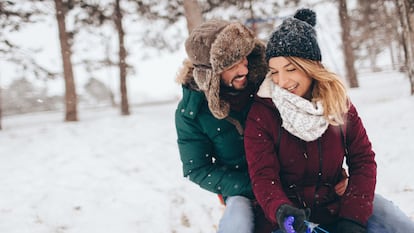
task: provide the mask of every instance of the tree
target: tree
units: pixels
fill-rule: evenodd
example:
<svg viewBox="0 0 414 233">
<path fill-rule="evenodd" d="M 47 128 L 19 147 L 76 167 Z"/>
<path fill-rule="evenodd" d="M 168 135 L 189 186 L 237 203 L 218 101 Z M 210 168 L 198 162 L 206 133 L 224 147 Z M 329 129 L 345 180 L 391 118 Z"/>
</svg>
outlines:
<svg viewBox="0 0 414 233">
<path fill-rule="evenodd" d="M 356 60 L 360 61 L 361 64 L 368 62 L 372 72 L 379 71 L 384 68 L 384 62 L 379 67 L 377 63 L 379 55 L 383 55 L 388 54 L 390 58 L 391 67 L 397 69 L 399 63 L 401 63 L 399 34 L 399 26 L 395 16 L 397 15 L 394 0 L 372 0 L 368 1 L 364 0 L 359 0 L 357 3 L 356 8 L 350 12 L 351 16 L 351 30 L 353 41 L 352 40 Z"/>
<path fill-rule="evenodd" d="M 119 86 L 121 97 L 121 115 L 130 115 L 127 90 L 127 79 L 128 71 L 133 68 L 127 64 L 127 60 L 128 54 L 126 49 L 125 40 L 126 33 L 123 26 L 123 22 L 124 15 L 129 13 L 122 9 L 120 0 L 116 0 L 111 4 L 107 4 L 103 5 L 98 2 L 100 1 L 93 2 L 84 0 L 80 0 L 79 4 L 82 10 L 88 14 L 79 14 L 74 18 L 78 28 L 85 28 L 91 26 L 94 31 L 105 25 L 110 24 L 114 25 L 117 33 L 118 43 L 118 57 L 117 61 L 112 61 L 109 56 L 107 50 L 106 52 L 107 58 L 101 61 L 87 61 L 82 63 L 89 65 L 93 63 L 100 63 L 93 68 L 96 69 L 107 68 L 111 66 L 118 66 L 119 72 L 120 86 Z M 107 41 L 112 39 L 111 35 L 103 39 Z M 128 3 L 128 0 L 123 1 L 123 3 Z M 108 50 L 108 47 L 104 49 Z"/>
<path fill-rule="evenodd" d="M 0 55 L 1 59 L 14 64 L 17 65 L 23 74 L 21 75 L 34 76 L 40 79 L 53 79 L 57 77 L 57 73 L 53 72 L 41 65 L 27 52 L 27 48 L 22 49 L 21 46 L 17 45 L 10 36 L 13 32 L 17 32 L 24 28 L 40 21 L 47 13 L 44 9 L 44 3 L 38 3 L 33 0 L 18 4 L 11 1 L 0 1 L 0 26 L 3 30 L 0 30 Z M 29 52 L 35 53 L 39 52 L 29 48 Z"/>
<path fill-rule="evenodd" d="M 116 105 L 113 98 L 113 94 L 111 90 L 102 82 L 98 79 L 94 78 L 90 78 L 86 84 L 84 86 L 85 89 L 88 94 L 98 103 L 105 102 L 109 100 L 111 102 L 112 106 L 116 106 Z"/>
<path fill-rule="evenodd" d="M 342 29 L 342 38 L 344 58 L 345 62 L 346 74 L 346 78 L 350 87 L 350 88 L 354 88 L 359 87 L 359 85 L 354 65 L 355 57 L 351 42 L 352 40 L 350 32 L 351 31 L 350 27 L 350 23 L 347 6 L 346 0 L 339 0 L 339 14 L 340 22 Z"/>
<path fill-rule="evenodd" d="M 0 85 L 0 130 L 2 130 L 2 96 L 3 90 L 2 92 L 2 88 Z"/>
<path fill-rule="evenodd" d="M 78 121 L 77 112 L 77 98 L 74 79 L 73 74 L 73 69 L 71 59 L 71 54 L 72 54 L 68 35 L 65 24 L 66 22 L 65 18 L 66 10 L 62 1 L 63 0 L 54 0 L 55 2 L 56 17 L 58 26 L 59 36 L 60 43 L 64 75 L 65 85 L 65 121 Z"/>
<path fill-rule="evenodd" d="M 0 1 L 0 59 L 16 66 L 20 72 L 19 71 L 18 78 L 34 76 L 35 78 L 44 80 L 57 78 L 58 74 L 50 70 L 37 62 L 32 55 L 40 50 L 36 50 L 25 48 L 23 49 L 12 40 L 10 35 L 14 32 L 17 32 L 26 27 L 43 19 L 41 18 L 47 14 L 44 10 L 44 4 L 36 1 L 28 1 L 17 3 L 13 1 Z M 1 130 L 1 122 L 2 114 L 6 112 L 5 105 L 1 102 L 4 98 L 4 91 L 0 90 L 0 128 Z"/>
<path fill-rule="evenodd" d="M 187 23 L 187 28 L 189 33 L 197 26 L 203 22 L 203 19 L 200 5 L 199 5 L 197 0 L 183 0 L 184 13 Z"/>
<path fill-rule="evenodd" d="M 130 114 L 129 110 L 127 94 L 126 75 L 126 52 L 124 42 L 124 37 L 125 35 L 122 23 L 122 13 L 120 7 L 120 0 L 116 0 L 115 5 L 114 15 L 115 15 L 114 19 L 116 27 L 118 34 L 119 54 L 119 58 L 120 80 L 121 102 L 121 114 L 124 115 L 128 115 Z"/>
<path fill-rule="evenodd" d="M 412 38 L 413 32 L 414 22 L 409 21 L 413 18 L 410 18 L 410 11 L 414 5 L 413 1 L 405 0 L 395 0 L 398 7 L 401 24 L 403 32 L 402 35 L 403 44 L 405 55 L 405 65 L 407 70 L 407 74 L 410 81 L 411 89 L 411 95 L 414 95 L 414 51 L 413 44 L 414 38 Z"/>
<path fill-rule="evenodd" d="M 134 1 L 136 7 L 136 11 L 141 18 L 149 19 L 151 21 L 163 22 L 165 27 L 155 28 L 153 27 L 149 28 L 144 39 L 146 45 L 159 49 L 177 50 L 185 39 L 187 33 L 178 33 L 174 38 L 166 37 L 165 31 L 169 28 L 175 27 L 180 20 L 185 19 L 187 24 L 187 31 L 189 31 L 205 19 L 217 18 L 221 18 L 229 20 L 236 20 L 240 22 L 246 23 L 249 27 L 253 25 L 246 22 L 249 20 L 258 18 L 263 19 L 273 19 L 275 15 L 279 12 L 280 6 L 276 1 L 240 0 L 224 0 L 220 1 L 214 0 L 199 1 L 195 0 L 162 0 L 158 1 L 144 0 Z"/>
<path fill-rule="evenodd" d="M 59 103 L 61 103 L 62 99 L 61 97 L 51 97 L 47 95 L 47 87 L 43 86 L 36 85 L 27 78 L 22 78 L 18 79 L 14 79 L 11 83 L 7 89 L 2 90 L 2 98 L 8 100 L 3 103 L 3 115 L 9 115 L 26 113 L 38 111 L 43 111 L 56 110 L 61 109 Z"/>
</svg>

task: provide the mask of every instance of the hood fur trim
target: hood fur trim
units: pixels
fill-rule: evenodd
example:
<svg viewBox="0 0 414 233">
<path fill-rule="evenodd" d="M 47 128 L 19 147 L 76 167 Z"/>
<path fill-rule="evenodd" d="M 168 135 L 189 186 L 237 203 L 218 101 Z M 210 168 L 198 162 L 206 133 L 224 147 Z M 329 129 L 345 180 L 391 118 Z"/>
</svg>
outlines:
<svg viewBox="0 0 414 233">
<path fill-rule="evenodd" d="M 257 96 L 258 96 L 262 98 L 271 98 L 272 91 L 271 88 L 272 79 L 271 79 L 270 75 L 266 75 L 266 77 L 260 86 L 259 91 L 258 89 Z"/>
<path fill-rule="evenodd" d="M 182 66 L 179 70 L 176 77 L 176 81 L 177 83 L 182 85 L 188 87 L 193 90 L 200 90 L 194 80 L 193 72 L 194 68 L 193 64 L 189 59 L 185 59 Z"/>
</svg>

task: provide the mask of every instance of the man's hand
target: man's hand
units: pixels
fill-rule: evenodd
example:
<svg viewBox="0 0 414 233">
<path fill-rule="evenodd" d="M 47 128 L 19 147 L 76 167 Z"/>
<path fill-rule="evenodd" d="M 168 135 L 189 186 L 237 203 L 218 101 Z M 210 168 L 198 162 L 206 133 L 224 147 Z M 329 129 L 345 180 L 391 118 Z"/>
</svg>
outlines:
<svg viewBox="0 0 414 233">
<path fill-rule="evenodd" d="M 338 196 L 342 196 L 345 192 L 348 185 L 348 175 L 345 169 L 342 169 L 342 175 L 343 179 L 337 184 L 336 184 L 334 188 L 336 193 Z"/>
</svg>

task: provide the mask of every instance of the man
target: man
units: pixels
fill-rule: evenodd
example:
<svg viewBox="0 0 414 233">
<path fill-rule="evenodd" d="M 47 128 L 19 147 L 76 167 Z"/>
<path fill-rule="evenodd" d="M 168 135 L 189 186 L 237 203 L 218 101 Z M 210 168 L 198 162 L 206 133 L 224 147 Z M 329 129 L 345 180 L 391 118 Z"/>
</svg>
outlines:
<svg viewBox="0 0 414 233">
<path fill-rule="evenodd" d="M 243 141 L 243 135 L 244 123 L 255 93 L 264 77 L 267 69 L 264 57 L 264 44 L 254 37 L 253 33 L 240 23 L 235 23 L 219 20 L 211 20 L 194 29 L 186 41 L 185 46 L 188 57 L 178 77 L 178 81 L 183 85 L 183 96 L 177 108 L 175 116 L 179 150 L 183 166 L 184 175 L 204 189 L 223 196 L 226 204 L 226 208 L 218 228 L 218 232 L 252 233 L 254 229 L 254 198 L 246 163 Z M 256 229 L 256 232 L 270 232 L 269 225 L 265 223 L 255 224 L 263 229 Z M 256 212 L 256 222 L 259 217 Z"/>
</svg>

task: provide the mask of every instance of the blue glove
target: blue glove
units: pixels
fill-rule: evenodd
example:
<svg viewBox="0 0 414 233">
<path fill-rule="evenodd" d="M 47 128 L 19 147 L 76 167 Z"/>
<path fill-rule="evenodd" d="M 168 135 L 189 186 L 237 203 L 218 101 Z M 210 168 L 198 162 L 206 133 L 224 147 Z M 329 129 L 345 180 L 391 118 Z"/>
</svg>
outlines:
<svg viewBox="0 0 414 233">
<path fill-rule="evenodd" d="M 283 232 L 288 233 L 306 233 L 307 229 L 305 222 L 308 218 L 310 214 L 310 212 L 307 208 L 307 211 L 300 209 L 297 208 L 287 204 L 282 204 L 278 209 L 276 213 L 276 218 L 278 222 L 280 228 Z"/>
<path fill-rule="evenodd" d="M 284 224 L 284 228 L 285 228 L 287 233 L 296 233 L 296 232 L 293 227 L 294 219 L 294 217 L 292 216 L 288 216 L 285 220 Z M 311 233 L 313 232 L 313 228 L 310 227 L 309 224 L 313 224 L 314 223 L 304 221 L 307 227 L 306 232 L 307 233 Z M 315 228 L 323 229 L 319 227 L 315 224 L 313 225 L 317 226 Z"/>
<path fill-rule="evenodd" d="M 283 226 L 287 233 L 296 233 L 296 231 L 294 229 L 293 225 L 294 221 L 294 217 L 292 216 L 288 216 L 285 220 Z"/>
</svg>

